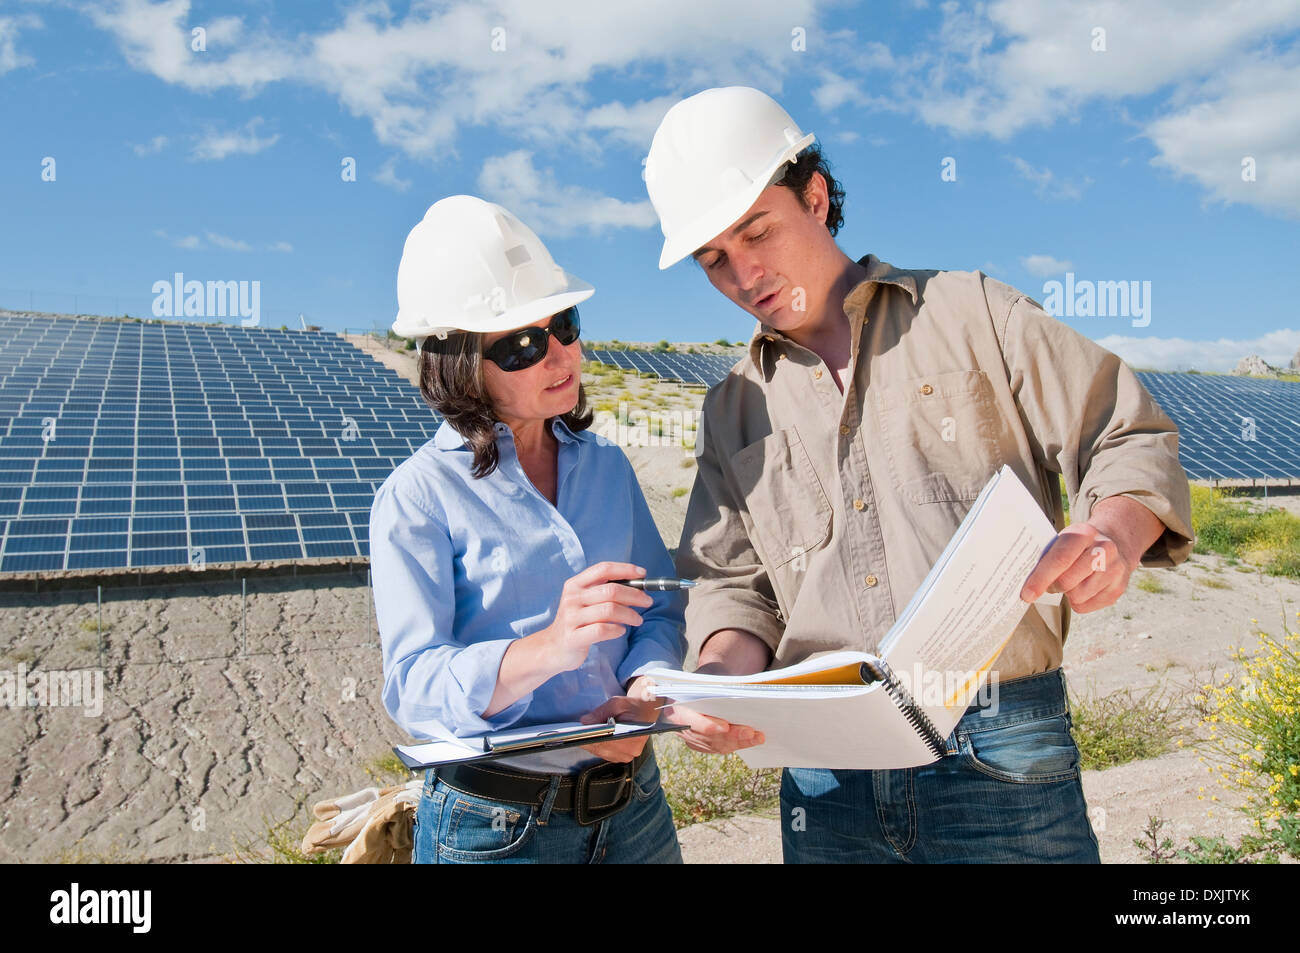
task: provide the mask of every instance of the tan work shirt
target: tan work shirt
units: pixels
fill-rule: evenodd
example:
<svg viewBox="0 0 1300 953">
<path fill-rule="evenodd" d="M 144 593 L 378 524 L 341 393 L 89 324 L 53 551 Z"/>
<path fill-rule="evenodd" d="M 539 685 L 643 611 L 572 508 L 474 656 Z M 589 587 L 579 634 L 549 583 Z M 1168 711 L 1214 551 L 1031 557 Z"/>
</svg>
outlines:
<svg viewBox="0 0 1300 953">
<path fill-rule="evenodd" d="M 843 395 L 819 355 L 760 323 L 746 356 L 704 399 L 698 466 L 677 558 L 678 573 L 699 580 L 686 610 L 687 636 L 695 651 L 720 628 L 748 629 L 774 651 L 773 668 L 789 665 L 821 652 L 843 649 L 874 651 L 942 551 L 984 484 L 1004 463 L 1011 467 L 1060 530 L 1065 525 L 1056 473 L 1063 473 L 1074 522 L 1085 522 L 1097 501 L 1121 494 L 1145 505 L 1166 525 L 1163 535 L 1141 558 L 1146 566 L 1174 566 L 1187 558 L 1192 538 L 1188 481 L 1179 461 L 1177 429 L 1120 359 L 1046 314 L 1028 296 L 979 272 L 901 271 L 868 255 L 868 275 L 844 300 L 853 344 Z M 1068 599 L 1057 608 L 1040 601 L 1028 611 L 995 666 L 1002 681 L 1059 668 L 1069 621 Z"/>
</svg>

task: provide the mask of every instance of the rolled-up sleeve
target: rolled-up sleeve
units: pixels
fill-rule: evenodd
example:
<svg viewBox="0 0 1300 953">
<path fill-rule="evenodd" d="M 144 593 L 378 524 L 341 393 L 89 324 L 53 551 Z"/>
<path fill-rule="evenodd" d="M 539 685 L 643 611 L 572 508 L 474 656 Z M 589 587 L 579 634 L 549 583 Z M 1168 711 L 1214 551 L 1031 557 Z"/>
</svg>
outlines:
<svg viewBox="0 0 1300 953">
<path fill-rule="evenodd" d="M 1012 390 L 1020 409 L 1035 457 L 1064 478 L 1074 521 L 1086 521 L 1099 500 L 1121 495 L 1145 505 L 1165 526 L 1163 534 L 1142 556 L 1144 566 L 1174 566 L 1188 558 L 1193 540 L 1189 483 L 1179 460 L 1177 428 L 1120 358 L 1045 313 L 1034 301 L 1002 283 L 985 278 L 986 293 L 1005 356 Z"/>
<path fill-rule="evenodd" d="M 686 647 L 683 618 L 684 594 L 679 592 L 653 592 L 654 604 L 644 611 L 638 610 L 643 620 L 629 635 L 629 649 L 616 674 L 619 683 L 624 686 L 634 678 L 656 667 L 680 669 L 683 663 Z M 637 481 L 635 472 L 628 462 L 626 476 L 632 497 L 633 517 L 632 562 L 645 568 L 648 577 L 665 577 L 674 575 L 674 566 Z"/>
<path fill-rule="evenodd" d="M 382 696 L 385 707 L 396 723 L 415 737 L 470 736 L 511 726 L 525 713 L 532 698 L 531 692 L 491 718 L 482 717 L 494 693 L 502 659 L 513 638 L 462 644 L 455 639 L 455 574 L 452 543 L 446 523 L 404 491 L 386 482 L 376 495 L 371 511 L 370 550 L 376 615 L 381 637 L 384 680 Z"/>
<path fill-rule="evenodd" d="M 742 629 L 755 635 L 774 653 L 785 629 L 777 614 L 778 607 L 766 569 L 752 544 L 740 510 L 744 502 L 734 499 L 721 468 L 716 441 L 709 436 L 713 427 L 726 425 L 719 420 L 716 397 L 722 390 L 716 387 L 706 398 L 698 438 L 697 474 L 691 494 L 676 560 L 677 571 L 683 577 L 696 579 L 698 586 L 689 591 L 685 618 L 689 646 L 697 652 L 712 634 L 722 629 Z"/>
</svg>

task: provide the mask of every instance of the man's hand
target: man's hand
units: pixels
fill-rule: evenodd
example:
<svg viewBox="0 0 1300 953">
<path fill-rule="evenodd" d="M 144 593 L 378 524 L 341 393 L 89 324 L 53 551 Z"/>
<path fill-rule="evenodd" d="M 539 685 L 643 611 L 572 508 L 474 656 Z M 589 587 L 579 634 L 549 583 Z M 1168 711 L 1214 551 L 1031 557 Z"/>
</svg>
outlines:
<svg viewBox="0 0 1300 953">
<path fill-rule="evenodd" d="M 1026 581 L 1021 594 L 1023 600 L 1032 604 L 1046 592 L 1065 594 L 1073 611 L 1083 614 L 1113 605 L 1124 592 L 1141 556 L 1161 535 L 1165 525 L 1144 505 L 1126 497 L 1111 497 L 1097 503 L 1088 522 L 1068 525 L 1047 549 Z"/>
<path fill-rule="evenodd" d="M 582 716 L 579 720 L 585 724 L 594 724 L 606 721 L 612 716 L 617 721 L 652 723 L 658 720 L 658 700 L 649 694 L 649 688 L 653 683 L 646 676 L 640 676 L 628 685 L 626 696 L 616 696 L 609 699 L 596 709 Z M 580 747 L 608 761 L 623 763 L 631 762 L 640 755 L 649 739 L 648 734 L 639 737 L 601 742 Z"/>
<path fill-rule="evenodd" d="M 763 671 L 771 661 L 771 652 L 759 638 L 746 630 L 726 629 L 713 633 L 705 642 L 699 656 L 696 673 L 710 675 L 742 675 Z M 765 743 L 763 732 L 748 726 L 735 724 L 675 705 L 665 711 L 666 720 L 690 726 L 679 735 L 691 750 L 707 753 L 728 754 L 740 749 Z"/>
<path fill-rule="evenodd" d="M 668 721 L 690 726 L 679 734 L 687 746 L 693 750 L 707 753 L 728 754 L 740 749 L 765 743 L 765 738 L 762 732 L 745 725 L 734 725 L 723 720 L 696 712 L 688 708 L 674 705 L 665 712 Z"/>
</svg>

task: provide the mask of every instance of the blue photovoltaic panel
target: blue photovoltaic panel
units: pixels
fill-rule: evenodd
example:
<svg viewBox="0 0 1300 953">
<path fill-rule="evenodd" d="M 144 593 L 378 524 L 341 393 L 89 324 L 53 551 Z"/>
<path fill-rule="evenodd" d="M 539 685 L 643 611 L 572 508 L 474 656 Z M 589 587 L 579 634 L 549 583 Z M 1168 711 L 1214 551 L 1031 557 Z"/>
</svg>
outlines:
<svg viewBox="0 0 1300 953">
<path fill-rule="evenodd" d="M 1180 430 L 1180 459 L 1191 480 L 1300 478 L 1300 383 L 1238 376 L 1139 372 L 1138 378 Z M 630 350 L 586 350 L 588 359 L 631 371 L 647 371 L 666 381 L 698 382 L 711 386 L 724 379 L 739 357 Z"/>
<path fill-rule="evenodd" d="M 393 469 L 433 436 L 439 422 L 412 385 L 333 334 L 253 328 L 0 315 L 0 573 L 184 565 L 197 548 L 209 563 L 368 555 L 367 523 L 374 490 Z M 1179 427 L 1182 462 L 1192 479 L 1300 478 L 1300 384 L 1226 376 L 1141 372 L 1138 377 Z M 587 358 L 668 381 L 711 386 L 726 377 L 738 357 L 638 350 L 592 350 Z"/>
<path fill-rule="evenodd" d="M 1180 429 L 1180 458 L 1191 480 L 1235 479 L 1289 479 L 1300 477 L 1300 383 L 1224 375 L 1138 373 L 1138 378 Z"/>
<path fill-rule="evenodd" d="M 433 434 L 440 422 L 411 384 L 334 334 L 252 328 L 0 315 L 0 573 L 164 567 L 189 564 L 194 552 L 210 563 L 359 557 L 375 486 Z"/>
</svg>

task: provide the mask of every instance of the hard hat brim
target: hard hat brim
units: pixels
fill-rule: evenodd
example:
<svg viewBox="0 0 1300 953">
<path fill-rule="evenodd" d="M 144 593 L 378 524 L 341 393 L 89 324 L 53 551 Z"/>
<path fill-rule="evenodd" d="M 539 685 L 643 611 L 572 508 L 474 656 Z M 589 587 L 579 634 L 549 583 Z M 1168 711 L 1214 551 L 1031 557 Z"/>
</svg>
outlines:
<svg viewBox="0 0 1300 953">
<path fill-rule="evenodd" d="M 436 323 L 446 317 L 404 314 L 400 309 L 392 327 L 395 334 L 404 337 L 423 338 L 439 332 L 468 331 L 482 333 L 491 333 L 524 327 L 585 301 L 594 294 L 594 286 L 565 271 L 566 286 L 563 290 L 552 295 L 536 299 L 518 307 L 508 309 L 490 319 L 475 323 L 473 327 L 466 327 L 456 323 Z"/>
<path fill-rule="evenodd" d="M 772 176 L 785 164 L 814 142 L 815 136 L 809 133 L 785 149 L 763 174 L 756 178 L 750 188 L 711 208 L 687 226 L 677 230 L 673 236 L 664 240 L 658 269 L 665 270 L 683 259 L 734 224 L 754 203 L 771 182 Z"/>
</svg>

